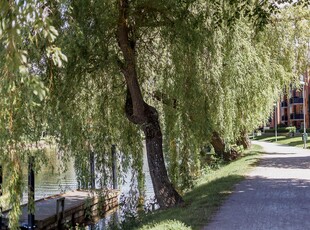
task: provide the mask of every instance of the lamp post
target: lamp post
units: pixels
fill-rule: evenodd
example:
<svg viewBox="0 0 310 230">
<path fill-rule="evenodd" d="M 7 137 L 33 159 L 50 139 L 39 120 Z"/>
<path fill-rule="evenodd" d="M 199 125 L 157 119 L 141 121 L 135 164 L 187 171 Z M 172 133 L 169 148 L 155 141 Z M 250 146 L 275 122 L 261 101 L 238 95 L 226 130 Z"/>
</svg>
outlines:
<svg viewBox="0 0 310 230">
<path fill-rule="evenodd" d="M 304 145 L 303 148 L 306 149 L 307 134 L 306 131 L 306 121 L 305 117 L 306 117 L 305 111 L 306 113 L 305 108 L 305 81 L 301 80 L 300 83 L 301 84 L 303 85 L 302 92 L 303 90 L 303 141 Z M 305 78 L 302 75 L 301 79 Z"/>
<path fill-rule="evenodd" d="M 275 105 L 275 142 L 277 142 L 277 102 L 273 105 Z"/>
</svg>

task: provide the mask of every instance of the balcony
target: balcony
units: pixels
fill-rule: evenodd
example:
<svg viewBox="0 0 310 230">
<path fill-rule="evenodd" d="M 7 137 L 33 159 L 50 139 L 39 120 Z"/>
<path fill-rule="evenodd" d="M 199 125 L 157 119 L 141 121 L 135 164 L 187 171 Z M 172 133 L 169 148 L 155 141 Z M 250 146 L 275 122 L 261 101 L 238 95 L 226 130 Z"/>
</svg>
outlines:
<svg viewBox="0 0 310 230">
<path fill-rule="evenodd" d="M 304 114 L 297 114 L 293 113 L 291 114 L 290 115 L 290 119 L 293 120 L 303 120 Z"/>
<path fill-rule="evenodd" d="M 288 116 L 283 115 L 281 118 L 281 121 L 288 121 Z"/>
<path fill-rule="evenodd" d="M 303 102 L 303 98 L 301 97 L 292 97 L 294 98 L 290 98 L 290 104 L 302 104 Z"/>
<path fill-rule="evenodd" d="M 282 101 L 281 103 L 281 107 L 287 107 L 288 105 L 289 104 L 285 101 Z"/>
</svg>

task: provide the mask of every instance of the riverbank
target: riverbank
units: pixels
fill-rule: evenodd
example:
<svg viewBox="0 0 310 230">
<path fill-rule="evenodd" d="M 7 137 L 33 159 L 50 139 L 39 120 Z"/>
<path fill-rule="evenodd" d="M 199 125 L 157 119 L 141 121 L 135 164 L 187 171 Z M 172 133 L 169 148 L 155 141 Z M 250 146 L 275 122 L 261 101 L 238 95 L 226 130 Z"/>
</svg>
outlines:
<svg viewBox="0 0 310 230">
<path fill-rule="evenodd" d="M 184 230 L 195 229 L 200 229 L 208 223 L 211 217 L 227 197 L 233 191 L 235 184 L 244 179 L 246 174 L 258 160 L 258 157 L 262 149 L 258 146 L 253 146 L 251 150 L 245 152 L 243 157 L 224 166 L 223 166 L 216 170 L 206 170 L 199 180 L 195 181 L 195 187 L 184 195 L 185 204 L 180 207 L 173 208 L 168 210 L 155 211 L 154 213 L 143 216 L 139 221 L 139 225 L 134 228 L 135 229 L 149 230 L 172 229 Z"/>
</svg>

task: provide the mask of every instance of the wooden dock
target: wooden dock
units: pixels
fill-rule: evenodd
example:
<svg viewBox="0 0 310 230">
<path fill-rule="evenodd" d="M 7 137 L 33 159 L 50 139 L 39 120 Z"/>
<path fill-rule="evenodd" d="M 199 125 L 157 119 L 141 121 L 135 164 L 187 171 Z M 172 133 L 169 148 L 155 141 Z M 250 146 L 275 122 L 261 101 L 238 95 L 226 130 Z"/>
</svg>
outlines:
<svg viewBox="0 0 310 230">
<path fill-rule="evenodd" d="M 101 215 L 118 206 L 118 202 L 119 190 L 101 190 L 91 191 L 77 190 L 67 193 L 53 196 L 35 201 L 35 229 L 62 229 L 66 226 L 74 226 L 78 223 L 84 222 L 86 217 L 91 218 Z M 27 226 L 28 222 L 27 204 L 22 205 L 22 214 L 20 218 L 20 227 Z M 3 212 L 3 219 L 4 225 L 1 229 L 8 229 L 8 215 L 10 210 L 8 210 Z"/>
</svg>

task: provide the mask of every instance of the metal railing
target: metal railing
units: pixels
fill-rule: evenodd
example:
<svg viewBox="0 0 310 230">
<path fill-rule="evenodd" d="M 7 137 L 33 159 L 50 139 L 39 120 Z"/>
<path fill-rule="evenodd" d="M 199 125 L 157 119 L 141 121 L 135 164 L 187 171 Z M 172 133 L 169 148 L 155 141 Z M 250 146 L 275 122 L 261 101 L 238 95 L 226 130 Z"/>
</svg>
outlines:
<svg viewBox="0 0 310 230">
<path fill-rule="evenodd" d="M 301 97 L 292 97 L 294 98 L 290 98 L 290 104 L 302 104 L 303 102 L 303 98 Z"/>
<path fill-rule="evenodd" d="M 294 113 L 290 114 L 290 119 L 295 120 L 303 120 L 304 116 L 303 114 L 299 114 Z"/>
<path fill-rule="evenodd" d="M 284 115 L 281 117 L 282 122 L 283 121 L 287 121 L 288 120 L 288 116 Z"/>
<path fill-rule="evenodd" d="M 287 101 L 282 101 L 281 103 L 281 107 L 287 107 L 288 105 Z"/>
</svg>

